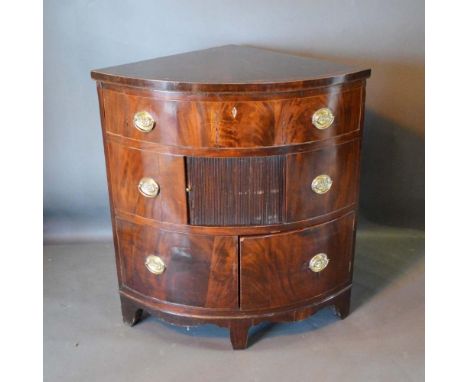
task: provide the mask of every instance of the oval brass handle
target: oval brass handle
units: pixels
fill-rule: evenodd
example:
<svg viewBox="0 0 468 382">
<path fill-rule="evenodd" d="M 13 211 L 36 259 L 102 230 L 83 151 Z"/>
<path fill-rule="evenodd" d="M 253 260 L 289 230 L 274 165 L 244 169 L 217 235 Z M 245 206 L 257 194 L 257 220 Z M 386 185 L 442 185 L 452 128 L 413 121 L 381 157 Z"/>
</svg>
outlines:
<svg viewBox="0 0 468 382">
<path fill-rule="evenodd" d="M 324 194 L 329 191 L 333 183 L 333 181 L 330 176 L 324 174 L 318 176 L 312 181 L 311 186 L 312 189 L 315 193 L 320 194 Z"/>
<path fill-rule="evenodd" d="M 146 257 L 145 264 L 146 268 L 152 273 L 157 275 L 161 274 L 165 271 L 166 267 L 166 266 L 163 260 L 158 256 L 152 255 L 150 255 Z"/>
<path fill-rule="evenodd" d="M 326 268 L 329 262 L 329 260 L 327 254 L 323 253 L 319 253 L 312 257 L 310 261 L 309 262 L 309 269 L 314 272 L 319 272 Z"/>
<path fill-rule="evenodd" d="M 148 198 L 153 198 L 157 196 L 159 192 L 160 188 L 158 183 L 152 178 L 147 177 L 143 177 L 140 181 L 138 185 L 138 189 L 140 193 L 144 196 Z"/>
<path fill-rule="evenodd" d="M 135 128 L 142 132 L 149 132 L 153 129 L 155 125 L 155 121 L 151 114 L 149 112 L 145 111 L 141 111 L 136 113 L 135 114 L 133 120 L 133 121 Z"/>
<path fill-rule="evenodd" d="M 326 129 L 331 126 L 334 120 L 334 116 L 332 112 L 329 108 L 322 108 L 315 111 L 315 112 L 312 117 L 312 122 L 314 126 L 318 129 L 322 130 Z"/>
</svg>

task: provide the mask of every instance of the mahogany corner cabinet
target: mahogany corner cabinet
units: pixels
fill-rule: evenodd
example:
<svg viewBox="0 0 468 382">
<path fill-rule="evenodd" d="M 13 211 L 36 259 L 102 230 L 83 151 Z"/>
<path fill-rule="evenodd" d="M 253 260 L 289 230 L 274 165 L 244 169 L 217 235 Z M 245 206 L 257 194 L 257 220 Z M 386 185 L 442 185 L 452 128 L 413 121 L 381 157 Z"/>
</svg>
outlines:
<svg viewBox="0 0 468 382">
<path fill-rule="evenodd" d="M 148 313 L 174 324 L 186 326 L 212 323 L 229 329 L 233 349 L 244 349 L 247 345 L 249 328 L 263 321 L 278 322 L 303 320 L 324 306 L 333 306 L 338 316 L 347 317 L 350 305 L 366 80 L 371 70 L 244 46 L 230 45 L 91 71 L 91 75 L 97 84 L 106 161 L 119 287 L 123 320 L 133 326 Z"/>
</svg>

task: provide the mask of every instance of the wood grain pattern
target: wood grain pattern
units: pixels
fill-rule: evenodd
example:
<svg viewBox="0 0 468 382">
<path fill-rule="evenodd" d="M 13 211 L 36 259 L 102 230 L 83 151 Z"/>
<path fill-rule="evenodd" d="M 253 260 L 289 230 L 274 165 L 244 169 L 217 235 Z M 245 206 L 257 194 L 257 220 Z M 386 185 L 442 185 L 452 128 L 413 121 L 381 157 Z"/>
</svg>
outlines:
<svg viewBox="0 0 468 382">
<path fill-rule="evenodd" d="M 356 210 L 357 204 L 353 204 L 342 209 L 333 211 L 333 212 L 308 219 L 294 222 L 255 226 L 251 225 L 223 226 L 206 226 L 186 224 L 177 224 L 158 221 L 127 213 L 120 211 L 116 211 L 116 216 L 124 220 L 138 224 L 142 224 L 161 229 L 184 233 L 205 234 L 209 234 L 226 236 L 233 235 L 243 236 L 250 235 L 263 235 L 289 231 L 306 228 L 316 224 L 321 224 L 327 221 L 332 220 L 351 211 Z"/>
<path fill-rule="evenodd" d="M 282 307 L 323 294 L 339 285 L 344 285 L 351 280 L 351 265 L 354 225 L 354 213 L 350 213 L 334 221 L 298 231 L 260 237 L 242 237 L 240 241 L 240 304 L 242 310 Z M 311 271 L 308 267 L 310 259 L 318 253 L 326 253 L 330 261 L 325 269 L 317 273 Z"/>
<path fill-rule="evenodd" d="M 236 237 L 189 235 L 153 229 L 150 227 L 133 224 L 122 220 L 117 220 L 118 241 L 123 265 L 121 270 L 122 274 L 122 281 L 124 285 L 142 294 L 161 300 L 179 304 L 211 308 L 237 308 L 238 304 L 237 282 L 238 266 Z M 145 266 L 145 260 L 148 255 L 155 255 L 161 257 L 166 265 L 166 270 L 161 275 L 156 275 L 148 271 Z"/>
<path fill-rule="evenodd" d="M 240 310 L 239 306 L 235 308 L 211 308 L 177 304 L 153 298 L 142 294 L 132 289 L 122 285 L 119 292 L 121 296 L 125 296 L 132 300 L 137 302 L 141 306 L 146 306 L 151 310 L 159 310 L 179 316 L 184 316 L 188 319 L 199 319 L 206 322 L 212 319 L 220 320 L 239 319 L 248 319 L 257 322 L 267 321 L 271 318 L 286 313 L 291 316 L 295 311 L 297 319 L 303 319 L 308 317 L 299 318 L 302 308 L 318 305 L 329 299 L 333 299 L 353 285 L 349 282 L 344 286 L 337 286 L 325 294 L 321 295 L 284 307 L 280 307 L 268 309 L 264 308 L 255 310 Z"/>
<path fill-rule="evenodd" d="M 325 306 L 333 306 L 341 319 L 349 315 L 359 175 L 359 161 L 364 111 L 365 86 L 370 70 L 247 47 L 227 46 L 93 71 L 92 78 L 97 79 L 122 312 L 123 320 L 131 326 L 151 314 L 178 325 L 215 324 L 229 328 L 232 348 L 241 349 L 247 347 L 249 327 L 265 321 L 280 322 L 303 320 Z M 320 131 L 312 125 L 312 113 L 323 107 L 330 107 L 335 117 L 333 125 Z M 146 134 L 133 127 L 134 113 L 145 110 L 157 121 L 154 129 Z M 146 198 L 138 192 L 138 183 L 142 177 L 153 177 L 161 187 L 157 198 Z M 312 180 L 323 173 L 332 177 L 333 185 L 328 193 L 319 196 L 310 189 Z M 308 261 L 318 252 L 326 252 L 331 262 L 320 274 L 308 270 Z M 144 266 L 147 255 L 160 255 L 167 267 L 161 275 L 154 275 Z"/>
<path fill-rule="evenodd" d="M 317 141 L 327 139 L 354 131 L 360 129 L 360 122 L 362 103 L 362 97 L 363 87 L 346 87 L 342 88 L 332 88 L 320 95 L 297 98 L 289 100 L 284 103 L 281 123 L 283 127 L 283 144 L 292 144 Z M 322 130 L 315 128 L 311 123 L 312 116 L 315 111 L 325 107 L 329 108 L 335 117 L 332 125 L 326 129 Z"/>
<path fill-rule="evenodd" d="M 286 212 L 288 222 L 302 220 L 321 215 L 340 209 L 357 202 L 358 175 L 360 152 L 360 140 L 355 140 L 350 142 L 306 153 L 288 155 L 286 163 L 287 167 L 286 176 Z M 315 177 L 324 174 L 329 175 L 333 181 L 331 189 L 326 194 L 318 194 L 311 190 L 311 184 Z"/>
<path fill-rule="evenodd" d="M 283 222 L 284 208 L 284 156 L 273 156 L 269 157 L 219 158 L 201 158 L 187 157 L 187 177 L 190 190 L 189 194 L 190 224 L 214 226 L 257 225 L 265 225 Z"/>
<path fill-rule="evenodd" d="M 183 157 L 153 153 L 126 147 L 117 143 L 109 142 L 107 147 L 110 170 L 110 180 L 112 187 L 114 206 L 115 210 L 126 212 L 160 221 L 187 224 L 187 210 L 185 190 L 185 173 Z M 142 177 L 151 177 L 160 185 L 160 192 L 156 198 L 148 198 L 139 193 L 138 186 L 139 182 Z"/>
<path fill-rule="evenodd" d="M 274 323 L 292 322 L 304 320 L 319 310 L 330 305 L 343 320 L 350 311 L 351 285 L 347 285 L 343 288 L 335 290 L 326 295 L 303 303 L 299 306 L 272 311 L 243 312 L 239 311 L 226 311 L 222 310 L 214 311 L 205 311 L 199 314 L 194 314 L 191 307 L 176 305 L 167 307 L 157 300 L 147 300 L 129 290 L 121 290 L 122 310 L 124 321 L 131 326 L 146 317 L 148 313 L 172 324 L 184 326 L 193 326 L 205 324 L 213 324 L 223 327 L 229 328 L 232 345 L 233 349 L 245 349 L 248 345 L 248 329 L 253 326 L 266 321 Z"/>
<path fill-rule="evenodd" d="M 271 146 L 265 147 L 189 147 L 181 146 L 169 146 L 153 142 L 138 140 L 107 132 L 106 134 L 106 140 L 114 142 L 130 147 L 158 153 L 169 154 L 183 156 L 210 157 L 218 158 L 219 157 L 233 157 L 266 156 L 281 155 L 293 153 L 309 152 L 321 148 L 327 147 L 344 143 L 357 138 L 361 138 L 361 131 L 357 130 L 352 132 L 322 140 L 300 144 Z"/>
<path fill-rule="evenodd" d="M 106 123 L 105 116 L 103 101 L 103 93 L 101 84 L 97 82 L 97 92 L 99 103 L 100 116 L 101 124 L 101 130 L 103 142 L 105 156 L 106 170 L 106 176 L 108 187 L 108 195 L 110 207 L 110 213 L 112 229 L 114 249 L 116 265 L 117 269 L 120 269 L 121 265 L 120 258 L 117 241 L 117 236 L 115 220 L 115 211 L 113 203 L 111 175 L 110 174 L 110 168 L 108 148 L 107 141 L 107 135 L 104 127 Z M 119 289 L 121 285 L 120 272 L 117 272 L 118 281 Z"/>
<path fill-rule="evenodd" d="M 244 92 L 300 89 L 314 87 L 325 86 L 367 78 L 371 70 L 312 58 L 292 55 L 246 46 L 227 45 L 208 49 L 191 52 L 102 69 L 91 71 L 92 78 L 102 82 L 108 82 L 162 91 L 207 92 L 230 92 L 237 91 Z"/>
<path fill-rule="evenodd" d="M 321 93 L 306 94 L 295 98 L 275 98 L 263 100 L 213 101 L 198 100 L 194 101 L 164 99 L 156 95 L 150 96 L 133 95 L 111 89 L 104 90 L 104 106 L 106 113 L 106 131 L 115 134 L 133 139 L 183 147 L 265 147 L 318 141 L 359 130 L 362 98 L 362 85 L 351 84 L 323 89 Z M 314 111 L 327 106 L 333 111 L 335 118 L 333 125 L 323 131 L 315 128 L 311 122 Z M 133 127 L 133 115 L 142 110 L 149 112 L 157 123 L 151 132 L 142 132 Z"/>
<path fill-rule="evenodd" d="M 213 145 L 216 141 L 216 127 L 215 127 L 217 112 L 215 103 L 204 103 L 164 100 L 153 97 L 144 97 L 136 95 L 129 95 L 122 92 L 111 90 L 104 90 L 104 104 L 107 118 L 106 131 L 135 139 L 161 143 L 169 145 L 204 147 Z M 150 113 L 155 121 L 155 127 L 149 132 L 142 132 L 136 129 L 133 124 L 133 116 L 140 111 L 146 111 Z"/>
</svg>

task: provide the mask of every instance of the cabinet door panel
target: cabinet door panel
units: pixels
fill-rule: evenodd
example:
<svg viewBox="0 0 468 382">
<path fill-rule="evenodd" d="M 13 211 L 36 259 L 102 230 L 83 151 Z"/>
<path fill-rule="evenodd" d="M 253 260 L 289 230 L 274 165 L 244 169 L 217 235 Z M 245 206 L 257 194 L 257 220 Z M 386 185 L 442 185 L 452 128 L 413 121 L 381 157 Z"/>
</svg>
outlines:
<svg viewBox="0 0 468 382">
<path fill-rule="evenodd" d="M 227 236 L 195 235 L 166 231 L 117 219 L 117 230 L 119 253 L 121 261 L 122 284 L 144 295 L 164 301 L 192 306 L 211 308 L 238 308 L 238 274 L 237 237 Z M 161 274 L 155 274 L 150 271 L 145 264 L 148 256 L 157 256 L 163 261 L 165 268 Z"/>
<path fill-rule="evenodd" d="M 351 268 L 354 228 L 354 212 L 333 221 L 305 229 L 286 233 L 255 237 L 241 237 L 240 242 L 240 286 L 241 297 L 240 304 L 242 310 L 263 309 L 268 309 L 286 306 L 317 297 L 340 286 L 344 286 L 351 281 Z M 318 272 L 312 271 L 309 267 L 311 258 L 319 254 L 325 254 L 329 264 L 322 270 Z"/>
</svg>

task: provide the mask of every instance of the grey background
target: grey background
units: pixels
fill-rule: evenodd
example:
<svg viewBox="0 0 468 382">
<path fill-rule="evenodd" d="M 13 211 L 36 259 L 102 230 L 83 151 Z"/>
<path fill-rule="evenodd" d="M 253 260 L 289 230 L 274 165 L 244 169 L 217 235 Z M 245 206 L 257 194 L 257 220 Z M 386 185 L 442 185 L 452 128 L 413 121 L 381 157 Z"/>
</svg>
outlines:
<svg viewBox="0 0 468 382">
<path fill-rule="evenodd" d="M 90 240 L 107 238 L 111 236 L 104 160 L 96 89 L 88 73 L 92 69 L 227 44 L 249 45 L 354 64 L 368 65 L 373 71 L 368 87 L 361 185 L 361 215 L 366 219 L 382 224 L 421 228 L 424 220 L 424 1 L 327 0 L 313 1 L 239 0 L 235 1 L 209 0 L 158 1 L 150 0 L 133 1 L 117 0 L 84 1 L 44 0 L 44 214 L 45 240 L 50 242 L 68 240 Z"/>
</svg>

